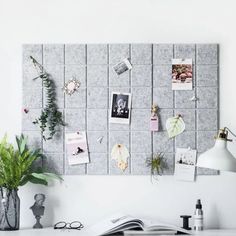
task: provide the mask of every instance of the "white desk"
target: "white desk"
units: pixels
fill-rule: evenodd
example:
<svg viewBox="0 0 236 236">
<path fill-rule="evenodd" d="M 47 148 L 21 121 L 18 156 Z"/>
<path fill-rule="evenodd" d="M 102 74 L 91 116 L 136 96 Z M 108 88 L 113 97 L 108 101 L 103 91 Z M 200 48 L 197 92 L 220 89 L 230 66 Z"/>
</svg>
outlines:
<svg viewBox="0 0 236 236">
<path fill-rule="evenodd" d="M 85 231 L 81 230 L 82 231 L 74 230 L 55 230 L 52 228 L 46 228 L 44 229 L 23 229 L 16 231 L 0 231 L 0 236 L 97 236 L 85 233 Z M 202 236 L 236 236 L 236 230 L 204 230 L 206 231 L 197 232 L 193 232 L 193 235 Z"/>
</svg>

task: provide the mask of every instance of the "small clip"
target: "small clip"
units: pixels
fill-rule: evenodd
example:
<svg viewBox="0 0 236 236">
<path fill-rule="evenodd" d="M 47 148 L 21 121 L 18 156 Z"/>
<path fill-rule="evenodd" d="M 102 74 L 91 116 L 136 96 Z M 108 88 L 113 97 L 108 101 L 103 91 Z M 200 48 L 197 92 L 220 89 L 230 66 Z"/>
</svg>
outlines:
<svg viewBox="0 0 236 236">
<path fill-rule="evenodd" d="M 100 136 L 97 140 L 97 142 L 99 142 L 101 144 L 103 140 L 104 136 Z"/>
<path fill-rule="evenodd" d="M 157 114 L 158 106 L 154 104 L 153 103 L 151 110 L 152 113 Z"/>
<path fill-rule="evenodd" d="M 197 101 L 198 99 L 195 94 L 193 97 L 188 100 L 193 101 Z"/>
</svg>

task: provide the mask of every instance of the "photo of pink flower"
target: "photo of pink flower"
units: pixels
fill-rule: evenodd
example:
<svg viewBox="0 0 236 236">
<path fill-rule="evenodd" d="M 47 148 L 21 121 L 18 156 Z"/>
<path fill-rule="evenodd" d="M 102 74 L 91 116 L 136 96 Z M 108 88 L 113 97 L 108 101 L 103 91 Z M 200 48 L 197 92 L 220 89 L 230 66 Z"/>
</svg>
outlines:
<svg viewBox="0 0 236 236">
<path fill-rule="evenodd" d="M 172 90 L 192 90 L 193 73 L 192 60 L 193 59 L 173 59 L 172 64 Z"/>
</svg>

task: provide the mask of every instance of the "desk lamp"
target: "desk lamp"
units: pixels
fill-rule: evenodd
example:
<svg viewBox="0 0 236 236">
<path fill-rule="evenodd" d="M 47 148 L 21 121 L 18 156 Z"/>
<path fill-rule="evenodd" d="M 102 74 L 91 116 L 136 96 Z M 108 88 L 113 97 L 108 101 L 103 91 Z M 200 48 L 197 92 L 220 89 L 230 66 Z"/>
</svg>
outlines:
<svg viewBox="0 0 236 236">
<path fill-rule="evenodd" d="M 214 147 L 203 153 L 198 157 L 197 166 L 207 168 L 219 170 L 223 171 L 227 171 L 236 172 L 236 159 L 227 148 L 227 141 L 232 142 L 232 140 L 228 138 L 228 132 L 229 132 L 234 136 L 236 137 L 236 136 L 229 128 L 225 127 L 224 128 L 219 130 L 217 136 L 214 138 L 216 139 Z"/>
</svg>

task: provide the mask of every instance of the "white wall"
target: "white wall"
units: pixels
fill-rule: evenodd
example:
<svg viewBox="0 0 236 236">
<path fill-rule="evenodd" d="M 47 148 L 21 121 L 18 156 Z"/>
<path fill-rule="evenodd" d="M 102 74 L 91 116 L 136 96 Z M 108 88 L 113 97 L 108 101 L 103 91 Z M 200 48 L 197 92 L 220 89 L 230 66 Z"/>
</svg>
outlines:
<svg viewBox="0 0 236 236">
<path fill-rule="evenodd" d="M 109 42 L 120 43 L 124 42 L 197 43 L 220 43 L 220 120 L 221 126 L 227 126 L 236 132 L 236 113 L 235 104 L 236 96 L 235 89 L 236 85 L 235 70 L 236 36 L 236 27 L 235 0 L 94 0 L 0 0 L 0 136 L 7 132 L 13 142 L 15 134 L 20 133 L 21 127 L 21 43 L 78 43 L 82 42 L 91 43 L 100 43 Z M 79 219 L 87 224 L 96 221 L 102 216 L 120 210 L 142 216 L 153 216 L 176 224 L 180 223 L 179 214 L 193 214 L 195 201 L 198 197 L 202 199 L 205 212 L 205 222 L 207 227 L 236 228 L 235 218 L 236 214 L 236 174 L 229 173 L 218 176 L 198 177 L 197 182 L 193 183 L 176 182 L 171 176 L 165 176 L 157 183 L 151 184 L 150 177 L 83 176 L 73 177 L 66 176 L 63 184 L 57 184 L 48 188 L 28 185 L 20 190 L 21 202 L 21 226 L 31 226 L 34 221 L 28 206 L 33 203 L 33 195 L 41 191 L 47 193 L 47 214 L 42 221 L 46 224 L 51 224 L 59 220 L 74 220 Z M 236 143 L 230 145 L 230 149 L 236 156 Z"/>
</svg>

